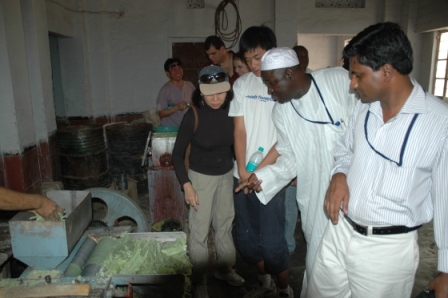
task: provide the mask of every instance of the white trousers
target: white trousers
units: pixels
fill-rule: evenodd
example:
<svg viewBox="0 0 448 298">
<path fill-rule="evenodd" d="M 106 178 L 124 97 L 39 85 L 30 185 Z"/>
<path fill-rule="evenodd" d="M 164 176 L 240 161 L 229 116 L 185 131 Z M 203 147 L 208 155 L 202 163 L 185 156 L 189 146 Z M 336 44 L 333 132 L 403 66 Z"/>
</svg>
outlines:
<svg viewBox="0 0 448 298">
<path fill-rule="evenodd" d="M 327 226 L 324 236 L 316 256 L 306 295 L 309 298 L 319 298 L 328 297 L 334 298 L 351 297 L 356 298 L 403 297 L 410 298 L 413 286 L 415 275 L 419 260 L 418 235 L 416 230 L 405 234 L 387 235 L 374 235 L 364 236 L 355 231 L 341 213 L 339 223 L 335 226 L 330 222 Z"/>
</svg>

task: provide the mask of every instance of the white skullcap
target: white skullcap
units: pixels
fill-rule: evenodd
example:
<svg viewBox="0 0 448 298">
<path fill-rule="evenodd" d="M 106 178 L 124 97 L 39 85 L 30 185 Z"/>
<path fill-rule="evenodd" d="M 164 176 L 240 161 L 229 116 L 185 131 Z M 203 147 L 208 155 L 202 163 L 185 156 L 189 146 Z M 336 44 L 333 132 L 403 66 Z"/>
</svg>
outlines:
<svg viewBox="0 0 448 298">
<path fill-rule="evenodd" d="M 295 66 L 299 64 L 299 61 L 296 52 L 290 48 L 284 47 L 280 47 L 278 48 L 274 48 L 266 52 L 263 56 L 261 60 L 261 71 L 271 70 L 278 69 Z"/>
</svg>

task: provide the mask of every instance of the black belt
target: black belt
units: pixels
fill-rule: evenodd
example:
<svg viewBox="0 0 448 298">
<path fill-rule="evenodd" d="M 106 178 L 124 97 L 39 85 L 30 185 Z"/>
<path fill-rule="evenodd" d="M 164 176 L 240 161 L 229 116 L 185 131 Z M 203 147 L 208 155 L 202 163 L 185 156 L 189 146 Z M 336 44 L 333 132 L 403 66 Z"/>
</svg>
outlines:
<svg viewBox="0 0 448 298">
<path fill-rule="evenodd" d="M 405 226 L 395 226 L 377 227 L 373 227 L 372 230 L 372 234 L 381 235 L 399 234 L 406 233 L 416 230 L 422 226 L 423 225 L 419 225 L 410 228 Z M 368 234 L 368 227 L 360 224 L 356 223 L 352 220 L 346 215 L 344 214 L 345 217 L 347 221 L 354 229 L 354 230 L 363 235 L 367 236 Z"/>
</svg>

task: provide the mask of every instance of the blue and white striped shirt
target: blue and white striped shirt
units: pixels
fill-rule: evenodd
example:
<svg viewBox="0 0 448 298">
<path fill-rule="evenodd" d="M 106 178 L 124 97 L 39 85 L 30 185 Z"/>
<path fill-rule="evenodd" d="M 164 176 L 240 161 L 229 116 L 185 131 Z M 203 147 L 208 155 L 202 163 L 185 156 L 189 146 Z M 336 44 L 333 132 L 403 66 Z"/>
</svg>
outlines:
<svg viewBox="0 0 448 298">
<path fill-rule="evenodd" d="M 439 249 L 438 256 L 438 271 L 448 272 L 448 138 L 448 105 L 433 95 L 425 93 L 421 86 L 414 80 L 412 80 L 414 87 L 409 97 L 399 113 L 384 124 L 382 110 L 379 102 L 365 104 L 358 102 L 345 135 L 339 142 L 335 150 L 336 163 L 332 174 L 341 172 L 346 174 L 350 193 L 348 215 L 356 221 L 368 225 L 403 225 L 411 227 L 426 223 L 434 218 L 435 239 Z M 403 150 L 401 167 L 389 160 L 399 162 L 401 150 Z M 411 126 L 407 144 L 404 137 Z M 416 113 L 418 115 L 414 124 L 410 124 Z M 376 149 L 376 153 L 368 142 Z M 368 111 L 370 114 L 366 123 Z M 367 141 L 365 129 L 368 137 Z"/>
</svg>

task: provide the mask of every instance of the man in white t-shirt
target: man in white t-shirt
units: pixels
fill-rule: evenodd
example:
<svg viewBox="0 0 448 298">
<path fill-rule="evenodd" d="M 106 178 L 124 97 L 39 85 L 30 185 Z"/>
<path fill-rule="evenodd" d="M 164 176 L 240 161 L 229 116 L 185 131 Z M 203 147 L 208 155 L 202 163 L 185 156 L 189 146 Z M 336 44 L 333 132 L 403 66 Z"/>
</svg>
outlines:
<svg viewBox="0 0 448 298">
<path fill-rule="evenodd" d="M 284 207 L 285 189 L 281 189 L 275 194 L 270 202 L 266 204 L 259 201 L 255 193 L 246 194 L 242 191 L 235 193 L 235 200 L 236 246 L 244 260 L 256 267 L 260 283 L 244 296 L 247 297 L 264 297 L 275 294 L 276 288 L 270 274 L 277 276 L 279 297 L 293 297 L 293 290 L 288 286 L 289 268 L 289 255 L 284 235 L 285 219 L 285 211 Z M 271 118 L 271 114 L 275 101 L 268 93 L 260 77 L 261 73 L 261 59 L 266 51 L 276 46 L 276 38 L 272 30 L 264 26 L 260 27 L 255 26 L 247 29 L 243 34 L 240 40 L 240 50 L 253 71 L 237 79 L 234 85 L 234 98 L 230 106 L 229 116 L 234 117 L 235 133 L 234 145 L 236 158 L 236 163 L 234 171 L 235 185 L 238 185 L 239 179 L 245 180 L 251 175 L 245 168 L 250 157 L 259 147 L 263 147 L 267 153 L 277 141 L 276 130 Z M 270 159 L 265 155 L 265 159 Z"/>
</svg>

